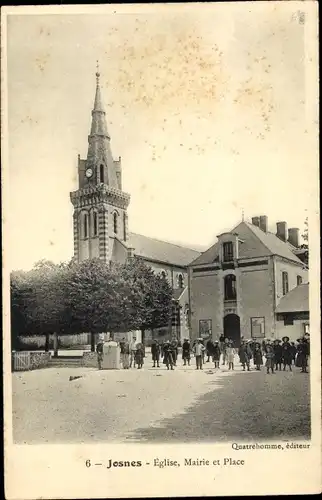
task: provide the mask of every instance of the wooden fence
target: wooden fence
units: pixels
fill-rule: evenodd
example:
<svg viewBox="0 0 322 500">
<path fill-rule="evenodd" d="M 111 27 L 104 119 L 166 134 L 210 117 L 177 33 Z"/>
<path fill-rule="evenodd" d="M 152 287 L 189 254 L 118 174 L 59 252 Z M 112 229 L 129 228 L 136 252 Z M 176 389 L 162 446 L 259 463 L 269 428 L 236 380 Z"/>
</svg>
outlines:
<svg viewBox="0 0 322 500">
<path fill-rule="evenodd" d="M 31 369 L 31 365 L 30 352 L 14 352 L 13 354 L 12 352 L 13 362 L 13 370 L 16 371 L 24 371 L 29 370 Z"/>
</svg>

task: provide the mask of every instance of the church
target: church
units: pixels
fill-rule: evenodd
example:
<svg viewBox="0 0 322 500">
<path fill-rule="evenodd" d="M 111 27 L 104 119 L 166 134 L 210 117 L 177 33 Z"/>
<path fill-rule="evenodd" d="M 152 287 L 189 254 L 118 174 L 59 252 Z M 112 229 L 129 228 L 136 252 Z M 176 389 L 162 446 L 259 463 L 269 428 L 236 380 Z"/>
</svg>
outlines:
<svg viewBox="0 0 322 500">
<path fill-rule="evenodd" d="M 100 74 L 97 69 L 96 76 L 96 88 L 90 134 L 88 138 L 88 151 L 86 159 L 82 159 L 78 155 L 78 189 L 70 194 L 70 199 L 74 209 L 73 216 L 74 258 L 78 261 L 93 258 L 99 258 L 107 262 L 125 263 L 128 257 L 136 256 L 141 258 L 157 272 L 167 278 L 173 289 L 173 303 L 172 328 L 159 329 L 158 333 L 162 337 L 175 334 L 181 340 L 189 335 L 189 304 L 188 281 L 188 265 L 200 255 L 198 251 L 138 234 L 129 232 L 128 210 L 131 195 L 122 191 L 122 169 L 121 158 L 114 159 L 111 148 L 111 138 L 107 130 L 106 115 L 102 101 L 100 83 Z M 145 338 L 148 343 L 150 338 Z"/>
</svg>

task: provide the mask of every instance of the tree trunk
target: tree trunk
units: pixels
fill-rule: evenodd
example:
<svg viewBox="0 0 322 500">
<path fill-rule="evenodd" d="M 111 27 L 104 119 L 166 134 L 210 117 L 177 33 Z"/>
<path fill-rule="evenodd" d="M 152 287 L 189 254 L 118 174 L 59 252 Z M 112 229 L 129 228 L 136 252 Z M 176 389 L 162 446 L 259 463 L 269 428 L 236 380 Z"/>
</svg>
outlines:
<svg viewBox="0 0 322 500">
<path fill-rule="evenodd" d="M 48 352 L 49 350 L 50 335 L 51 334 L 47 333 L 45 335 L 45 352 Z"/>
<path fill-rule="evenodd" d="M 54 357 L 58 357 L 58 336 L 57 332 L 54 332 L 53 342 L 54 346 L 53 344 L 54 350 Z"/>
<path fill-rule="evenodd" d="M 144 356 L 145 358 L 145 329 L 141 329 L 141 342 L 143 346 Z"/>
<path fill-rule="evenodd" d="M 95 352 L 95 333 L 92 333 L 91 331 L 91 352 Z"/>
</svg>

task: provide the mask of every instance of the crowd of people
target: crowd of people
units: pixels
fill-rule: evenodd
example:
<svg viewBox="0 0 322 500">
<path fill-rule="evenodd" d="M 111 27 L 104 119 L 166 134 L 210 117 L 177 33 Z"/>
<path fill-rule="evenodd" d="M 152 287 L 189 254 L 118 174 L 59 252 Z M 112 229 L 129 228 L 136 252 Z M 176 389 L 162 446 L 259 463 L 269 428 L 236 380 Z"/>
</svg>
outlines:
<svg viewBox="0 0 322 500">
<path fill-rule="evenodd" d="M 190 366 L 192 357 L 195 357 L 196 370 L 202 370 L 205 363 L 214 362 L 214 369 L 220 369 L 220 366 L 228 366 L 228 370 L 234 370 L 236 358 L 238 358 L 243 370 L 251 371 L 251 365 L 259 372 L 264 365 L 268 373 L 273 374 L 277 371 L 286 370 L 292 371 L 292 366 L 300 367 L 302 373 L 307 373 L 310 345 L 308 336 L 298 339 L 296 344 L 286 336 L 281 339 L 265 339 L 261 342 L 254 340 L 246 340 L 242 337 L 239 347 L 235 347 L 232 340 L 222 335 L 219 340 L 203 339 L 199 338 L 192 342 L 186 338 L 181 345 L 176 338 L 162 342 L 152 340 L 151 351 L 153 367 L 160 368 L 160 363 L 164 364 L 168 370 L 173 370 L 177 366 L 180 347 L 183 362 L 183 366 Z M 124 369 L 136 368 L 141 369 L 144 363 L 145 353 L 145 346 L 134 337 L 130 342 L 124 338 L 120 343 L 121 362 Z M 103 348 L 99 342 L 97 349 L 99 367 L 101 367 Z"/>
</svg>

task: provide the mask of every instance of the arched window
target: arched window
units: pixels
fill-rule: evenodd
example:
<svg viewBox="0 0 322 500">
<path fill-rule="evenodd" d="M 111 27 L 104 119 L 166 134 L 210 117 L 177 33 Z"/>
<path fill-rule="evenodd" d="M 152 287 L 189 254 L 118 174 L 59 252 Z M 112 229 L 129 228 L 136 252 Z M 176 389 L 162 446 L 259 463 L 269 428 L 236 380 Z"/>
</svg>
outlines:
<svg viewBox="0 0 322 500">
<path fill-rule="evenodd" d="M 98 220 L 97 213 L 95 210 L 93 213 L 93 235 L 94 237 L 97 236 L 98 232 Z"/>
<path fill-rule="evenodd" d="M 113 214 L 113 219 L 114 233 L 117 234 L 118 225 L 117 222 L 118 222 L 117 219 L 117 214 L 115 211 Z"/>
<path fill-rule="evenodd" d="M 288 273 L 286 272 L 282 272 L 282 283 L 283 295 L 287 294 L 289 290 L 288 275 Z"/>
<path fill-rule="evenodd" d="M 230 274 L 224 277 L 224 299 L 227 300 L 236 300 L 236 278 L 234 275 Z"/>
<path fill-rule="evenodd" d="M 297 278 L 297 286 L 301 285 L 303 280 L 302 281 L 302 276 L 298 275 Z"/>
<path fill-rule="evenodd" d="M 85 213 L 83 219 L 83 230 L 84 238 L 87 238 L 88 236 L 88 215 L 89 214 Z"/>
<path fill-rule="evenodd" d="M 184 287 L 184 281 L 183 276 L 184 275 L 180 274 L 178 276 L 178 286 L 180 289 Z"/>
<path fill-rule="evenodd" d="M 104 166 L 102 163 L 100 166 L 100 183 L 104 183 Z"/>
<path fill-rule="evenodd" d="M 126 214 L 124 211 L 123 216 L 123 238 L 125 242 L 127 238 L 126 224 L 127 220 L 126 222 Z"/>
<path fill-rule="evenodd" d="M 161 273 L 162 278 L 165 279 L 166 279 L 166 273 L 167 272 L 163 271 Z"/>
</svg>

